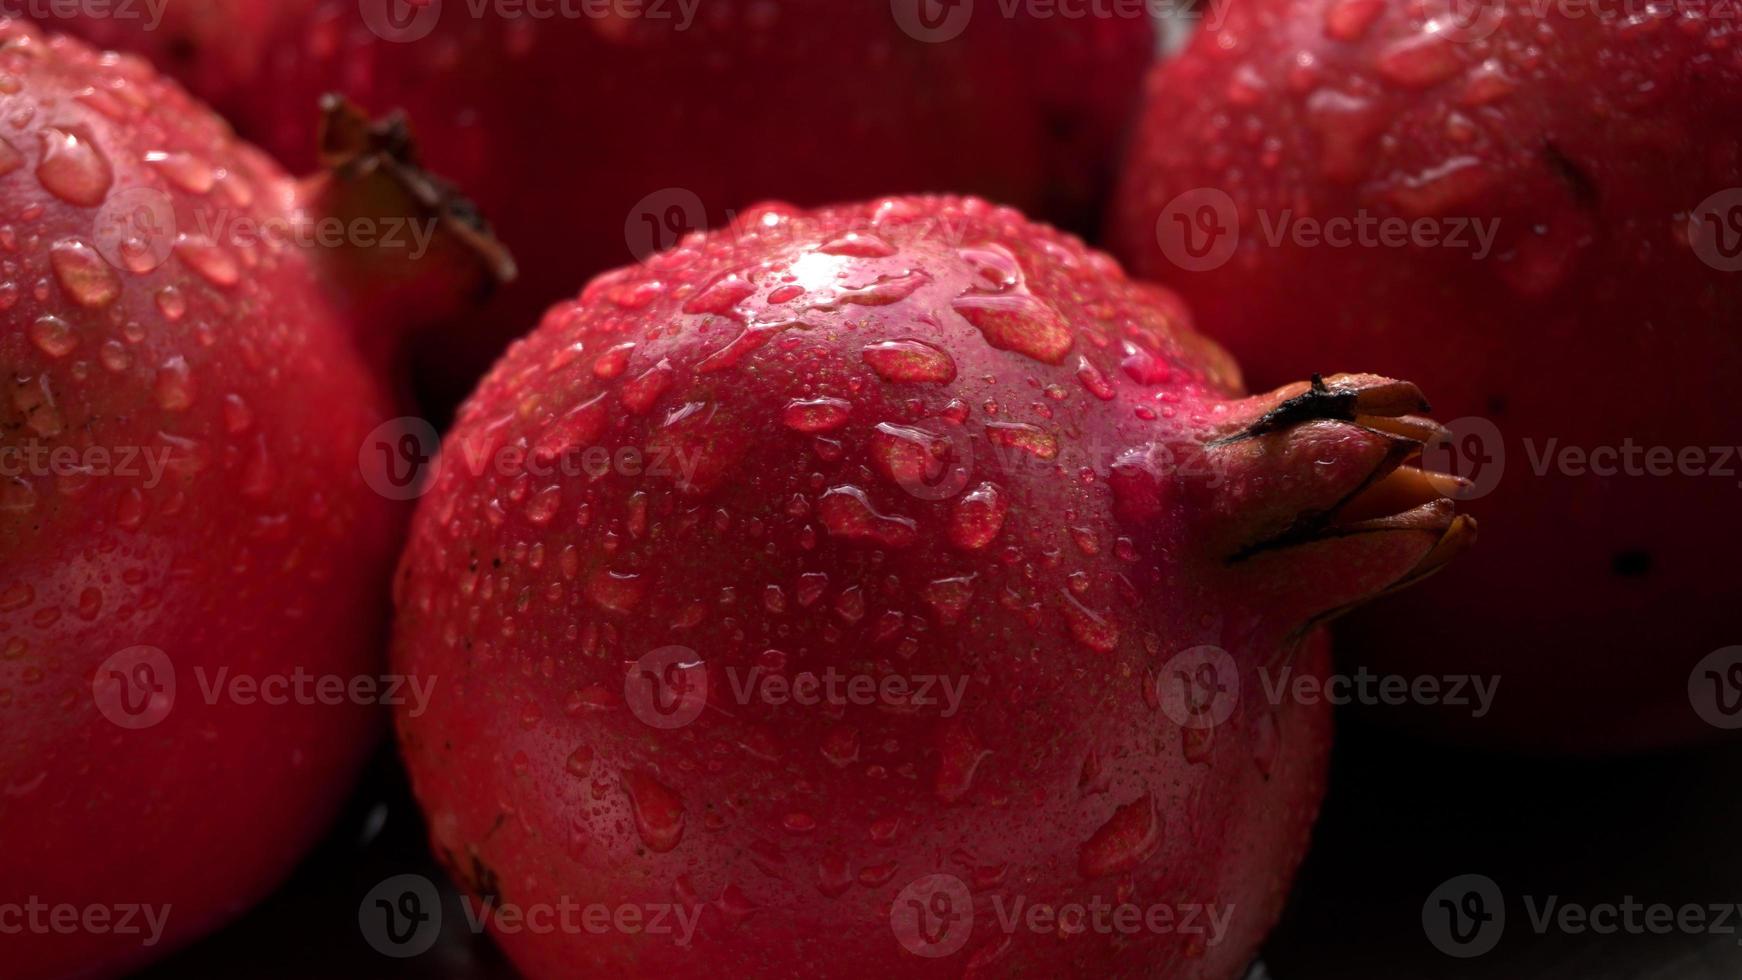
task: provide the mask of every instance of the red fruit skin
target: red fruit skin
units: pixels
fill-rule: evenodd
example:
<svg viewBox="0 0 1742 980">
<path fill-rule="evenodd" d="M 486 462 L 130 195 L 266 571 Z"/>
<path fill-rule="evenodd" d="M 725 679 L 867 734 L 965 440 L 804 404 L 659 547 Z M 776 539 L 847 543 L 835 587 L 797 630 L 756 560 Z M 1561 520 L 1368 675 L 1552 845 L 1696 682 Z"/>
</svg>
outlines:
<svg viewBox="0 0 1742 980">
<path fill-rule="evenodd" d="M 888 3 L 700 1 L 693 24 L 663 17 L 475 17 L 457 1 L 436 9 L 428 34 L 411 41 L 385 41 L 368 27 L 366 12 L 401 5 L 351 0 L 176 0 L 158 30 L 116 18 L 70 22 L 67 27 L 105 44 L 143 52 L 220 109 L 243 133 L 299 173 L 313 164 L 317 99 L 336 89 L 374 114 L 404 109 L 430 169 L 455 182 L 487 215 L 519 261 L 522 279 L 481 322 L 495 326 L 479 336 L 469 330 L 426 354 L 427 366 L 463 396 L 503 346 L 586 276 L 639 259 L 677 240 L 666 220 L 675 212 L 679 231 L 726 224 L 733 211 L 770 197 L 811 205 L 917 191 L 973 192 L 1058 220 L 1092 224 L 1154 48 L 1148 16 L 1044 18 L 982 6 L 955 39 L 932 44 L 907 34 Z"/>
<path fill-rule="evenodd" d="M 1194 332 L 1178 303 L 1070 237 L 973 198 L 901 198 L 804 214 L 779 204 L 749 210 L 739 225 L 597 279 L 506 354 L 461 411 L 430 494 L 421 501 L 396 585 L 395 670 L 437 683 L 426 713 L 397 712 L 397 733 L 437 851 L 469 892 L 517 909 L 676 904 L 701 918 L 695 937 L 492 928 L 526 975 L 857 977 L 1030 973 L 1037 976 L 1232 977 L 1244 968 L 1279 910 L 1320 800 L 1331 725 L 1326 705 L 1256 696 L 1260 663 L 1322 676 L 1327 658 L 1313 619 L 1406 577 L 1436 547 L 1446 525 L 1340 536 L 1235 557 L 1364 487 L 1399 442 L 1365 426 L 1322 420 L 1240 438 L 1284 397 L 1240 398 L 1233 363 Z M 1175 932 L 1070 937 L 999 928 L 994 896 L 1007 903 L 1215 903 L 1235 910 L 1220 943 Z M 940 677 L 966 685 L 959 707 L 780 703 L 736 693 L 757 664 L 780 675 Z M 1155 683 L 1178 653 L 1202 643 L 1226 649 L 1245 693 L 1211 733 L 1189 732 L 1158 708 Z M 974 895 L 973 935 L 951 956 L 919 956 L 896 938 L 889 915 L 909 884 L 931 873 L 955 875 Z M 688 725 L 657 728 L 638 715 L 639 658 L 675 644 L 704 665 L 708 702 Z M 1214 462 L 1200 479 L 1128 461 L 1145 450 Z M 560 477 L 564 447 L 588 474 Z"/>
<path fill-rule="evenodd" d="M 1537 19 L 1523 1 L 1485 5 L 1476 43 L 1434 42 L 1414 7 L 1356 0 L 1264 0 L 1231 5 L 1225 21 L 1156 73 L 1109 218 L 1114 249 L 1136 273 L 1162 280 L 1185 295 L 1208 333 L 1227 343 L 1259 384 L 1352 360 L 1423 384 L 1441 419 L 1487 418 L 1503 436 L 1503 477 L 1490 494 L 1468 502 L 1494 540 L 1428 588 L 1378 603 L 1346 621 L 1344 651 L 1376 670 L 1412 676 L 1474 674 L 1503 678 L 1491 715 L 1451 707 L 1412 711 L 1397 721 L 1446 737 L 1533 750 L 1587 752 L 1645 749 L 1715 734 L 1690 706 L 1689 674 L 1701 657 L 1738 640 L 1729 600 L 1742 585 L 1729 544 L 1737 527 L 1735 480 L 1698 476 L 1573 476 L 1551 461 L 1561 448 L 1731 446 L 1742 416 L 1727 392 L 1742 371 L 1742 279 L 1709 266 L 1689 243 L 1689 216 L 1710 194 L 1742 185 L 1742 62 L 1724 27 L 1696 16 L 1626 25 L 1590 12 Z M 1285 208 L 1295 215 L 1498 219 L 1493 255 L 1472 261 L 1470 249 L 1270 246 L 1257 216 L 1265 211 L 1273 228 Z M 1188 272 L 1162 252 L 1156 222 L 1174 197 L 1200 187 L 1226 192 L 1240 215 L 1240 243 L 1224 266 Z M 1447 161 L 1462 161 L 1455 179 L 1431 179 Z"/>
<path fill-rule="evenodd" d="M 221 925 L 275 885 L 322 829 L 379 731 L 378 715 L 361 703 L 264 705 L 205 691 L 240 676 L 377 676 L 383 668 L 384 610 L 401 509 L 364 485 L 357 458 L 366 433 L 390 415 L 391 400 L 324 296 L 310 256 L 277 238 L 252 249 L 218 246 L 238 274 L 202 273 L 181 247 L 150 271 L 129 272 L 97 260 L 86 279 L 55 268 L 57 242 L 105 243 L 105 207 L 119 201 L 163 202 L 183 232 L 282 218 L 295 187 L 275 163 L 235 139 L 225 124 L 135 57 L 102 56 L 72 39 L 45 40 L 32 28 L 0 22 L 5 155 L 18 161 L 0 181 L 5 306 L 0 331 L 6 390 L 0 401 L 0 442 L 9 470 L 0 480 L 0 707 L 0 903 L 108 909 L 114 926 L 130 904 L 170 908 L 162 936 L 28 927 L 4 938 L 6 976 L 28 978 L 116 975 Z M 142 644 L 166 655 L 177 685 L 166 715 L 152 727 L 124 729 L 98 708 L 110 656 Z M 49 472 L 17 454 L 109 450 L 114 473 Z M 97 159 L 101 168 L 42 163 L 48 147 Z M 94 177 L 76 202 L 64 196 L 68 173 Z M 158 477 L 134 449 L 168 461 Z M 42 316 L 58 317 L 65 330 L 40 327 Z"/>
</svg>

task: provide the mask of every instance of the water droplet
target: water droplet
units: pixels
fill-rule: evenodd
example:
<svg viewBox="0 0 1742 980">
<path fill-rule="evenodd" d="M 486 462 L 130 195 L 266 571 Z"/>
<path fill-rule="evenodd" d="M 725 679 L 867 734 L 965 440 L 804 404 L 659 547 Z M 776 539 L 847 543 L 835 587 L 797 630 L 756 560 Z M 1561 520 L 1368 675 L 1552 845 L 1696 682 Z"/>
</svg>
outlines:
<svg viewBox="0 0 1742 980">
<path fill-rule="evenodd" d="M 643 414 L 650 410 L 675 381 L 675 372 L 669 360 L 662 358 L 658 363 L 637 377 L 623 384 L 618 395 L 624 406 L 633 414 Z"/>
<path fill-rule="evenodd" d="M 1325 9 L 1324 30 L 1327 37 L 1333 40 L 1352 43 L 1362 39 L 1373 24 L 1384 11 L 1386 5 L 1384 0 L 1336 0 Z"/>
<path fill-rule="evenodd" d="M 1448 36 L 1438 33 L 1423 33 L 1394 42 L 1380 53 L 1376 66 L 1380 76 L 1396 84 L 1413 88 L 1425 88 L 1439 83 L 1458 73 L 1462 66 L 1455 45 Z"/>
<path fill-rule="evenodd" d="M 594 376 L 602 380 L 612 380 L 622 375 L 627 367 L 628 360 L 636 345 L 632 342 L 624 342 L 611 347 L 604 351 L 596 361 L 592 369 Z"/>
<path fill-rule="evenodd" d="M 161 173 L 174 185 L 187 192 L 204 195 L 215 186 L 216 176 L 211 166 L 191 155 L 184 152 L 151 151 L 145 155 L 145 162 Z"/>
<path fill-rule="evenodd" d="M 1049 305 L 1029 294 L 990 295 L 968 294 L 953 300 L 952 307 L 982 333 L 988 343 L 995 348 L 1019 353 L 1044 363 L 1060 364 L 1073 346 L 1072 332 L 1059 313 Z"/>
<path fill-rule="evenodd" d="M 990 482 L 983 482 L 961 496 L 953 505 L 948 532 L 952 545 L 962 550 L 977 550 L 991 543 L 1001 531 L 1008 508 L 1008 502 L 999 488 Z"/>
<path fill-rule="evenodd" d="M 748 355 L 764 346 L 776 334 L 796 325 L 792 320 L 764 323 L 755 323 L 748 325 L 730 342 L 701 361 L 696 368 L 698 373 L 707 374 L 734 368 Z"/>
<path fill-rule="evenodd" d="M 37 501 L 37 492 L 32 484 L 20 477 L 8 477 L 0 481 L 0 511 L 15 513 L 25 513 L 34 509 Z"/>
<path fill-rule="evenodd" d="M 1002 292 L 1023 284 L 1023 275 L 1020 263 L 1012 252 L 1001 243 L 990 243 L 983 246 L 958 249 L 957 256 L 973 270 L 978 288 L 995 292 Z"/>
<path fill-rule="evenodd" d="M 934 782 L 936 796 L 944 803 L 955 803 L 964 798 L 970 789 L 978 768 L 990 753 L 966 722 L 959 717 L 952 717 L 939 724 L 937 739 L 939 766 Z"/>
<path fill-rule="evenodd" d="M 897 250 L 887 241 L 873 234 L 854 232 L 850 232 L 819 247 L 817 251 L 826 254 L 840 256 L 868 258 L 883 258 L 895 255 Z"/>
<path fill-rule="evenodd" d="M 940 435 L 923 429 L 889 423 L 880 423 L 873 431 L 869 445 L 869 455 L 874 466 L 884 478 L 904 488 L 914 488 L 933 485 L 943 474 L 951 449 L 949 441 Z"/>
<path fill-rule="evenodd" d="M 1132 871 L 1157 849 L 1161 841 L 1161 819 L 1148 793 L 1132 802 L 1119 806 L 1110 817 L 1079 849 L 1078 861 L 1079 871 L 1084 878 L 1091 879 Z"/>
<path fill-rule="evenodd" d="M 824 397 L 813 399 L 798 399 L 789 402 L 783 409 L 782 420 L 787 427 L 799 432 L 812 433 L 832 431 L 839 428 L 848 421 L 852 407 L 850 402 L 837 398 Z"/>
<path fill-rule="evenodd" d="M 1098 399 L 1104 401 L 1113 399 L 1116 393 L 1115 388 L 1103 372 L 1085 357 L 1079 357 L 1076 375 L 1083 387 Z"/>
<path fill-rule="evenodd" d="M 120 294 L 120 280 L 116 273 L 91 245 L 75 239 L 63 239 L 52 246 L 50 252 L 51 269 L 58 283 L 74 302 L 86 308 L 99 309 L 110 305 Z"/>
<path fill-rule="evenodd" d="M 1060 594 L 1063 598 L 1065 613 L 1071 633 L 1078 642 L 1098 652 L 1108 653 L 1118 648 L 1119 630 L 1115 624 L 1084 606 L 1069 590 L 1061 590 Z"/>
<path fill-rule="evenodd" d="M 1139 384 L 1149 386 L 1164 384 L 1168 381 L 1172 373 L 1170 365 L 1164 360 L 1142 346 L 1129 342 L 1124 342 L 1125 357 L 1121 360 L 1121 368 L 1127 376 Z"/>
<path fill-rule="evenodd" d="M 918 340 L 899 339 L 869 344 L 861 352 L 862 359 L 885 380 L 894 383 L 948 383 L 955 380 L 957 369 L 952 358 L 943 350 Z"/>
<path fill-rule="evenodd" d="M 120 341 L 111 339 L 104 342 L 99 349 L 99 359 L 105 369 L 113 373 L 122 373 L 132 364 L 132 355 Z"/>
<path fill-rule="evenodd" d="M 969 574 L 932 581 L 925 586 L 921 593 L 922 598 L 930 605 L 942 626 L 955 626 L 972 599 L 975 589 L 975 575 Z"/>
<path fill-rule="evenodd" d="M 154 299 L 156 306 L 165 319 L 172 323 L 177 322 L 183 318 L 187 311 L 187 303 L 185 298 L 177 287 L 172 285 L 164 287 L 157 292 Z"/>
<path fill-rule="evenodd" d="M 1056 460 L 1059 449 L 1056 437 L 1037 426 L 1027 423 L 1005 422 L 990 422 L 985 424 L 988 436 L 993 443 L 1003 447 L 1017 449 L 1043 460 Z"/>
<path fill-rule="evenodd" d="M 178 236 L 173 246 L 174 253 L 187 265 L 205 280 L 219 287 L 234 286 L 240 280 L 240 268 L 235 257 L 226 249 L 206 237 L 183 234 Z"/>
<path fill-rule="evenodd" d="M 595 754 L 592 747 L 583 745 L 572 751 L 565 761 L 565 768 L 571 775 L 583 778 L 591 774 Z"/>
<path fill-rule="evenodd" d="M 858 760 L 860 753 L 860 734 L 857 729 L 846 725 L 838 725 L 831 729 L 823 738 L 820 750 L 825 759 L 838 768 L 843 768 Z"/>
<path fill-rule="evenodd" d="M 555 516 L 560 508 L 562 500 L 562 491 L 560 486 L 552 485 L 541 490 L 533 496 L 526 506 L 523 513 L 528 522 L 536 526 L 547 526 Z"/>
<path fill-rule="evenodd" d="M 757 291 L 756 285 L 736 273 L 730 273 L 715 280 L 689 299 L 683 306 L 684 312 L 692 314 L 708 314 L 723 315 Z"/>
<path fill-rule="evenodd" d="M 0 176 L 12 173 L 24 165 L 25 161 L 23 156 L 12 143 L 0 137 Z"/>
<path fill-rule="evenodd" d="M 178 355 L 170 358 L 159 368 L 155 380 L 154 391 L 158 405 L 166 411 L 180 411 L 190 407 L 194 398 L 194 385 L 186 359 Z"/>
<path fill-rule="evenodd" d="M 29 329 L 29 335 L 33 345 L 50 357 L 59 358 L 69 354 L 78 346 L 79 338 L 68 323 L 51 315 L 44 315 L 33 321 Z"/>
<path fill-rule="evenodd" d="M 841 288 L 834 291 L 829 301 L 816 307 L 821 310 L 834 310 L 844 305 L 869 306 L 881 306 L 893 304 L 907 298 L 932 280 L 924 272 L 910 270 L 899 274 L 880 276 L 872 282 L 862 286 Z"/>
<path fill-rule="evenodd" d="M 609 417 L 604 395 L 600 394 L 576 407 L 550 424 L 540 435 L 533 448 L 534 459 L 545 464 L 553 462 L 572 449 L 592 446 L 602 434 Z"/>
<path fill-rule="evenodd" d="M 1459 156 L 1407 178 L 1390 191 L 1389 198 L 1410 217 L 1429 217 L 1447 213 L 1470 204 L 1486 192 L 1496 181 L 1495 175 L 1474 156 Z"/>
<path fill-rule="evenodd" d="M 102 203 L 112 183 L 112 171 L 108 160 L 96 146 L 77 133 L 51 127 L 41 130 L 42 156 L 35 173 L 43 187 L 56 196 L 74 205 L 93 207 Z"/>
<path fill-rule="evenodd" d="M 632 611 L 646 595 L 648 584 L 643 575 L 603 570 L 598 570 L 591 575 L 586 584 L 586 593 L 593 602 L 607 611 L 622 614 Z"/>
<path fill-rule="evenodd" d="M 637 832 L 649 849 L 658 853 L 670 852 L 680 841 L 684 830 L 685 812 L 682 799 L 670 789 L 649 775 L 636 770 L 628 770 L 621 775 L 621 784 L 629 800 Z"/>
<path fill-rule="evenodd" d="M 863 490 L 852 486 L 834 486 L 824 493 L 817 505 L 818 516 L 831 535 L 846 540 L 873 543 L 895 548 L 908 548 L 917 541 L 918 533 L 916 523 L 908 518 L 881 514 L 872 507 Z"/>
</svg>

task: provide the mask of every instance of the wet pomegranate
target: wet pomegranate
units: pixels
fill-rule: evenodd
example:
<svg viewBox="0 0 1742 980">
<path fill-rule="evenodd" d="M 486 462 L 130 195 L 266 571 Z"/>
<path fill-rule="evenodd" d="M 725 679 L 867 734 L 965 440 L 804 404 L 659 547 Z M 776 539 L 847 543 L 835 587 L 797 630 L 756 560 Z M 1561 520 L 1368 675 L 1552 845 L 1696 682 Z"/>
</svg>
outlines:
<svg viewBox="0 0 1742 980">
<path fill-rule="evenodd" d="M 517 966 L 529 975 L 796 977 L 995 974 L 1228 977 L 1243 969 L 1277 914 L 1317 809 L 1330 739 L 1329 708 L 1273 691 L 1285 674 L 1318 679 L 1328 667 L 1319 623 L 1354 603 L 1437 569 L 1474 534 L 1408 457 L 1437 433 L 1414 386 L 1370 375 L 1339 375 L 1246 397 L 1229 357 L 1193 331 L 1181 304 L 1070 237 L 976 199 L 911 197 L 809 212 L 774 204 L 749 209 L 736 225 L 596 279 L 509 351 L 463 408 L 417 516 L 396 586 L 395 669 L 435 684 L 427 712 L 397 712 L 397 730 L 435 847 Z"/>
<path fill-rule="evenodd" d="M 1135 272 L 1164 281 L 1187 298 L 1205 331 L 1226 343 L 1260 384 L 1351 361 L 1422 383 L 1455 436 L 1432 453 L 1434 465 L 1472 478 L 1470 511 L 1483 519 L 1495 542 L 1426 589 L 1387 600 L 1346 621 L 1345 651 L 1382 674 L 1500 678 L 1492 712 L 1482 717 L 1454 705 L 1387 716 L 1438 734 L 1531 750 L 1607 751 L 1655 747 L 1717 732 L 1700 714 L 1702 659 L 1737 640 L 1728 600 L 1742 585 L 1729 545 L 1737 526 L 1732 455 L 1742 413 L 1726 392 L 1742 370 L 1736 220 L 1742 201 L 1742 62 L 1725 19 L 1695 9 L 1581 9 L 1508 1 L 1469 6 L 1352 0 L 1263 0 L 1239 5 L 1150 80 L 1150 99 L 1124 172 L 1113 219 L 1115 249 Z"/>
</svg>

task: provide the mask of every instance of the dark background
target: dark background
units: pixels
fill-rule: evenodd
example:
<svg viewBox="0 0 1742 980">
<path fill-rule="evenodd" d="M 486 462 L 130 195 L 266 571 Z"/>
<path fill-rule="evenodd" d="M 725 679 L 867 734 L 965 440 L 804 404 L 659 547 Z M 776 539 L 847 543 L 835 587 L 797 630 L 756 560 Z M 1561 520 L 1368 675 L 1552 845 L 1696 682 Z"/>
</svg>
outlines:
<svg viewBox="0 0 1742 980">
<path fill-rule="evenodd" d="M 1742 743 L 1669 754 L 1596 763 L 1492 756 L 1412 741 L 1344 712 L 1326 807 L 1288 915 L 1268 946 L 1263 974 L 1275 980 L 1542 978 L 1574 980 L 1732 980 L 1742 976 L 1742 935 L 1538 935 L 1532 927 L 1522 896 L 1594 904 L 1636 900 L 1675 906 L 1742 901 Z M 385 878 L 412 871 L 448 886 L 425 848 L 422 823 L 389 746 L 377 757 L 332 835 L 281 890 L 234 926 L 142 974 L 148 978 L 509 978 L 515 974 L 486 938 L 470 936 L 454 893 L 446 894 L 443 938 L 428 953 L 402 960 L 379 955 L 365 942 L 356 920 L 363 895 Z M 1465 873 L 1492 877 L 1507 897 L 1505 933 L 1492 953 L 1461 961 L 1430 944 L 1422 925 L 1422 905 L 1442 882 Z"/>
</svg>

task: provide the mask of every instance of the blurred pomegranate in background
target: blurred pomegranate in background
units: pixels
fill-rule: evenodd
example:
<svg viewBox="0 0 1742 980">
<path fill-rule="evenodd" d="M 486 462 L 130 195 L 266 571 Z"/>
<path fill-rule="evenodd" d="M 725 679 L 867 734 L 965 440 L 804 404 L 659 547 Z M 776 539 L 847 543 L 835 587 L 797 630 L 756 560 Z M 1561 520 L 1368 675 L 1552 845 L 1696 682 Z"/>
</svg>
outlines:
<svg viewBox="0 0 1742 980">
<path fill-rule="evenodd" d="M 686 231 L 725 223 L 734 210 L 769 196 L 808 205 L 913 191 L 970 191 L 1081 227 L 1095 215 L 1156 40 L 1147 12 L 1072 18 L 1036 15 L 1028 6 L 875 2 L 694 0 L 638 5 L 573 5 L 540 17 L 451 0 L 174 0 L 155 30 L 141 20 L 101 17 L 59 23 L 101 44 L 142 53 L 216 105 L 240 130 L 296 170 L 311 163 L 319 96 L 337 89 L 373 114 L 404 109 L 432 170 L 458 183 L 492 220 L 521 263 L 524 279 L 487 316 L 489 344 L 470 331 L 425 357 L 435 385 L 452 401 L 464 395 L 498 350 L 583 277 L 669 247 Z"/>
<path fill-rule="evenodd" d="M 737 225 L 598 278 L 507 353 L 462 410 L 417 519 L 396 587 L 395 670 L 436 685 L 427 712 L 397 712 L 397 730 L 437 853 L 475 899 L 505 914 L 491 931 L 530 976 L 812 976 L 959 976 L 972 973 L 1227 978 L 1242 971 L 1279 912 L 1319 802 L 1331 734 L 1329 705 L 1268 692 L 1327 670 L 1320 622 L 1350 605 L 1437 569 L 1474 535 L 1408 457 L 1437 432 L 1411 384 L 1351 374 L 1246 398 L 1227 355 L 1193 332 L 1179 303 L 1068 236 L 976 199 L 912 197 L 810 212 L 774 205 L 749 209 Z M 521 913 L 567 909 L 660 913 L 661 929 L 521 929 Z M 1080 935 L 1030 924 L 1028 908 L 1103 910 Z"/>
<path fill-rule="evenodd" d="M 1729 392 L 1742 371 L 1742 235 L 1742 47 L 1720 14 L 1682 5 L 1632 10 L 1502 0 L 1476 5 L 1369 0 L 1256 0 L 1229 5 L 1180 58 L 1157 69 L 1111 216 L 1111 241 L 1135 273 L 1160 279 L 1183 293 L 1207 332 L 1228 344 L 1260 385 L 1351 362 L 1421 382 L 1455 436 L 1429 455 L 1473 480 L 1470 509 L 1485 520 L 1495 542 L 1430 587 L 1374 606 L 1345 622 L 1343 651 L 1380 672 L 1412 676 L 1474 674 L 1501 679 L 1491 716 L 1450 705 L 1413 714 L 1411 723 L 1456 738 L 1541 750 L 1597 751 L 1661 746 L 1715 733 L 1722 670 L 1705 671 L 1704 659 L 1742 638 L 1729 605 L 1742 586 L 1731 543 L 1741 525 L 1733 454 L 1742 414 Z"/>
</svg>

